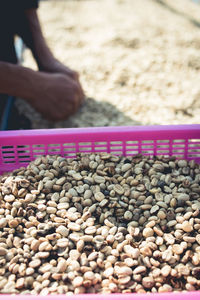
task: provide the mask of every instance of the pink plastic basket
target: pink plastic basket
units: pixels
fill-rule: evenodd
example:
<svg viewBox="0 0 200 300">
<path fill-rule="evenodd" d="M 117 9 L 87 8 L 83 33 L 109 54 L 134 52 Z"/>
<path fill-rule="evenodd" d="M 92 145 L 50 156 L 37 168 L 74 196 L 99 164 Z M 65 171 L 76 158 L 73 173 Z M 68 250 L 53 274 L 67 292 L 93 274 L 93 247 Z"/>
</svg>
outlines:
<svg viewBox="0 0 200 300">
<path fill-rule="evenodd" d="M 23 131 L 4 131 L 0 132 L 0 172 L 6 172 L 26 165 L 37 157 L 43 155 L 59 155 L 67 157 L 74 157 L 77 152 L 109 152 L 119 155 L 129 156 L 141 153 L 144 155 L 166 155 L 170 156 L 174 155 L 178 158 L 193 159 L 200 163 L 200 125 L 178 125 L 174 126 L 144 126 L 122 127 L 109 127 L 70 129 L 27 130 Z"/>
<path fill-rule="evenodd" d="M 144 155 L 157 155 L 176 156 L 177 158 L 192 159 L 200 163 L 200 125 L 178 125 L 174 126 L 145 126 L 123 127 L 88 128 L 74 129 L 59 129 L 15 131 L 0 132 L 0 171 L 1 173 L 10 171 L 26 165 L 37 157 L 43 155 L 60 155 L 66 157 L 75 157 L 77 152 L 106 152 L 113 153 L 117 155 L 131 156 L 140 153 Z M 191 299 L 196 300 L 200 300 L 200 291 L 195 292 L 156 294 L 123 294 L 101 295 L 76 295 L 67 297 L 73 300 L 151 300 L 186 300 Z M 46 299 L 51 300 L 65 300 L 66 296 L 31 296 L 14 296 L 14 298 L 23 300 L 31 298 L 33 300 L 42 300 Z M 13 296 L 3 294 L 0 298 L 12 300 Z"/>
</svg>

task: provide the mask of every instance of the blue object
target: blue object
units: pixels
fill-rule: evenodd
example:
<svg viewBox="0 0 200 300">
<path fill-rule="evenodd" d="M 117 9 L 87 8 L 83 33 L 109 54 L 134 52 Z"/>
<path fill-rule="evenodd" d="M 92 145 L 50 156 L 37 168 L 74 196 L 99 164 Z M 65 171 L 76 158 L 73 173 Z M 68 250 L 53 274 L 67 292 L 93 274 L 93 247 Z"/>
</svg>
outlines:
<svg viewBox="0 0 200 300">
<path fill-rule="evenodd" d="M 15 97 L 11 96 L 8 96 L 8 98 L 6 102 L 6 106 L 5 107 L 4 112 L 0 126 L 0 130 L 7 130 L 8 128 L 8 122 L 11 110 L 15 100 Z M 19 62 L 22 62 L 23 56 L 24 45 L 22 39 L 20 38 L 18 38 L 15 43 L 15 47 L 17 56 Z"/>
<path fill-rule="evenodd" d="M 14 102 L 14 97 L 12 96 L 8 96 L 7 102 L 5 108 L 1 123 L 0 130 L 7 130 L 9 117 L 12 106 Z"/>
<path fill-rule="evenodd" d="M 22 62 L 23 59 L 22 54 L 23 56 L 24 45 L 23 40 L 20 38 L 18 38 L 15 43 L 15 48 L 17 56 L 19 62 Z"/>
</svg>

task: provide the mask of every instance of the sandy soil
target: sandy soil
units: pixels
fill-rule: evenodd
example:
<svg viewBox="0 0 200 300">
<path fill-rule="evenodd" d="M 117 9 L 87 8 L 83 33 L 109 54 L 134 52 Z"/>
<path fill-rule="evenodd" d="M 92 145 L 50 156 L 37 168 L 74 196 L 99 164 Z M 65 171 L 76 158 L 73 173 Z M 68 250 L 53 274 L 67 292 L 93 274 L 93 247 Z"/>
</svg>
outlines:
<svg viewBox="0 0 200 300">
<path fill-rule="evenodd" d="M 55 0 L 41 3 L 39 13 L 44 33 L 50 46 L 57 58 L 80 73 L 81 81 L 87 97 L 85 104 L 76 115 L 65 121 L 54 124 L 43 119 L 20 100 L 20 109 L 25 112 L 32 120 L 33 128 L 105 126 L 118 125 L 151 124 L 174 124 L 199 123 L 200 115 L 200 6 L 188 0 L 82 0 Z M 26 50 L 24 65 L 36 68 L 29 52 Z"/>
</svg>

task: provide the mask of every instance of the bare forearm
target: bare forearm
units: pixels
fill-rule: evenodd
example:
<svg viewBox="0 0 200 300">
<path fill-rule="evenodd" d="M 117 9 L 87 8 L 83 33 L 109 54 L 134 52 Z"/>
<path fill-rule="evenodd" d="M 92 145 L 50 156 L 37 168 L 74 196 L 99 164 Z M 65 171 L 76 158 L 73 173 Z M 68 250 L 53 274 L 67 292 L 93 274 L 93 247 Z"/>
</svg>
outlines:
<svg viewBox="0 0 200 300">
<path fill-rule="evenodd" d="M 48 65 L 48 63 L 54 59 L 53 55 L 47 45 L 43 35 L 38 17 L 36 9 L 29 9 L 24 12 L 25 24 L 25 26 L 22 26 L 19 33 L 28 47 L 30 48 L 33 54 L 40 69 L 46 69 Z"/>
<path fill-rule="evenodd" d="M 44 38 L 41 28 L 36 9 L 29 9 L 22 13 L 22 18 L 21 16 L 22 21 L 19 23 L 21 24 L 18 29 L 18 33 L 23 39 L 26 44 L 31 50 L 35 59 L 40 70 L 49 73 L 60 73 L 64 74 L 68 76 L 74 80 L 79 84 L 81 91 L 82 89 L 79 80 L 78 73 L 72 70 L 66 66 L 61 63 L 54 57 L 47 44 Z M 82 96 L 83 98 L 83 92 L 81 92 Z"/>
<path fill-rule="evenodd" d="M 33 71 L 30 69 L 20 66 L 8 63 L 2 62 L 0 62 L 0 93 L 14 96 L 23 98 L 28 100 L 31 99 L 32 94 L 37 80 L 37 73 Z"/>
</svg>

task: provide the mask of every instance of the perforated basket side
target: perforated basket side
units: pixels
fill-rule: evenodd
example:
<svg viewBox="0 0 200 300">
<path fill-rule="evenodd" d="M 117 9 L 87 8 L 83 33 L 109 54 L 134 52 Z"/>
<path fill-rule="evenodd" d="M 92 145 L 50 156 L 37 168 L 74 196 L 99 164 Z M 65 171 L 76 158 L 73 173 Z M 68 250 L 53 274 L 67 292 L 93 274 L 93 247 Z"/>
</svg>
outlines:
<svg viewBox="0 0 200 300">
<path fill-rule="evenodd" d="M 94 294 L 85 294 L 68 296 L 64 295 L 55 295 L 43 296 L 21 295 L 0 295 L 0 299 L 11 300 L 95 300 L 149 300 L 191 300 L 189 299 L 195 300 L 199 300 L 200 298 L 200 291 L 195 291 L 197 292 L 190 292 L 162 293 L 158 293 L 138 294 L 134 293 L 130 294 Z"/>
<path fill-rule="evenodd" d="M 178 125 L 174 126 L 148 126 L 116 127 L 87 128 L 75 129 L 60 129 L 38 130 L 14 131 L 0 132 L 0 171 L 3 172 L 9 171 L 26 165 L 37 157 L 43 155 L 60 155 L 66 157 L 75 157 L 77 152 L 83 152 L 87 153 L 94 152 L 108 152 L 118 155 L 131 156 L 140 153 L 144 155 L 161 155 L 170 156 L 174 155 L 178 158 L 193 159 L 200 162 L 200 125 Z"/>
<path fill-rule="evenodd" d="M 71 129 L 45 130 L 34 130 L 22 131 L 0 132 L 0 168 L 1 172 L 9 171 L 18 168 L 27 164 L 35 158 L 41 155 L 52 154 L 57 154 L 68 157 L 74 157 L 77 152 L 111 152 L 120 155 L 128 156 L 140 153 L 147 155 L 165 155 L 167 156 L 174 155 L 180 158 L 200 160 L 200 125 L 187 125 L 183 126 L 175 126 L 121 127 Z M 101 295 L 95 295 L 95 300 L 185 300 L 189 299 L 200 300 L 200 292 L 198 292 L 154 294 L 123 294 Z M 27 300 L 31 297 L 31 300 L 63 300 L 67 298 L 74 300 L 90 300 L 94 299 L 94 295 L 86 295 L 62 296 L 56 295 L 50 296 L 10 295 L 0 295 L 0 299 L 12 300 L 13 299 Z"/>
</svg>

